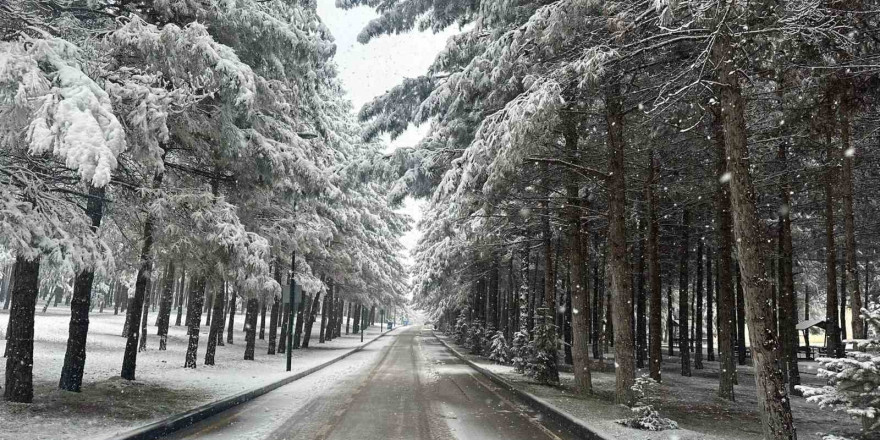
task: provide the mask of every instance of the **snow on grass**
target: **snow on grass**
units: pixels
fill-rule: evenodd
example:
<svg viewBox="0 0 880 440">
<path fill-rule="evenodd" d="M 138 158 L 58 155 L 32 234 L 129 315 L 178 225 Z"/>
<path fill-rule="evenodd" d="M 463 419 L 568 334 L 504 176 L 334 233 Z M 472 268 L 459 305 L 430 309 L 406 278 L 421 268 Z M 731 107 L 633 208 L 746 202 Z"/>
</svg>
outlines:
<svg viewBox="0 0 880 440">
<path fill-rule="evenodd" d="M 497 364 L 485 358 L 472 355 L 449 339 L 438 333 L 445 342 L 454 347 L 469 360 L 500 376 L 520 389 L 541 398 L 578 419 L 585 420 L 611 438 L 658 440 L 674 439 L 679 440 L 761 440 L 763 435 L 759 404 L 756 396 L 754 375 L 751 367 L 738 366 L 739 384 L 735 388 L 735 403 L 717 398 L 718 382 L 718 363 L 704 361 L 705 370 L 693 370 L 694 377 L 681 377 L 680 372 L 680 358 L 663 356 L 662 381 L 656 400 L 651 400 L 664 416 L 678 422 L 681 429 L 653 432 L 632 429 L 616 424 L 615 420 L 632 417 L 629 407 L 614 404 L 615 378 L 613 368 L 604 367 L 600 369 L 593 365 L 596 361 L 591 359 L 593 396 L 579 396 L 574 391 L 572 373 L 560 372 L 561 387 L 552 387 L 538 384 L 531 379 L 514 371 L 512 366 Z M 824 433 L 837 432 L 857 433 L 860 427 L 856 422 L 827 410 L 823 410 L 799 397 L 792 396 L 791 403 L 799 439 L 821 440 Z M 814 374 L 801 374 L 804 383 L 820 381 Z M 813 362 L 800 367 L 802 371 L 814 371 Z M 647 373 L 646 369 L 636 374 Z"/>
<path fill-rule="evenodd" d="M 35 321 L 34 380 L 35 395 L 33 404 L 13 404 L 0 400 L 0 439 L 29 440 L 33 439 L 104 438 L 193 408 L 197 406 L 264 385 L 328 361 L 361 344 L 359 335 L 345 335 L 323 345 L 318 342 L 320 317 L 314 326 L 309 350 L 293 350 L 293 372 L 285 372 L 286 354 L 268 355 L 268 315 L 265 340 L 256 340 L 255 361 L 243 361 L 244 348 L 243 315 L 235 315 L 234 344 L 217 347 L 214 366 L 204 366 L 203 362 L 209 327 L 204 325 L 204 315 L 200 332 L 198 366 L 195 370 L 183 368 L 186 345 L 186 327 L 175 326 L 176 308 L 172 314 L 166 351 L 159 351 L 155 324 L 156 312 L 150 311 L 147 350 L 138 354 L 136 380 L 131 382 L 119 379 L 125 342 L 121 335 L 125 314 L 113 315 L 112 310 L 91 314 L 82 394 L 57 390 L 65 353 L 69 321 L 69 309 L 64 307 L 51 308 L 43 315 L 41 305 L 37 305 Z M 379 335 L 380 326 L 372 326 L 365 333 L 364 343 Z M 5 333 L 9 316 L 7 311 L 0 311 L 0 329 Z M 5 359 L 0 365 L 0 376 L 5 376 Z M 6 341 L 0 338 L 0 351 L 5 350 Z"/>
</svg>

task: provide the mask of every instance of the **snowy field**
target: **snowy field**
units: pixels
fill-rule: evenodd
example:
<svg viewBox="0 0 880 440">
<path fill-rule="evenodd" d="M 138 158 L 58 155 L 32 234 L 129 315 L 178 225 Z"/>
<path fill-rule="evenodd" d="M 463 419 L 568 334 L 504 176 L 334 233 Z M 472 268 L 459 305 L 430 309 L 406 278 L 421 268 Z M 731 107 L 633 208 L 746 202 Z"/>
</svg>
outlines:
<svg viewBox="0 0 880 440">
<path fill-rule="evenodd" d="M 172 314 L 166 351 L 159 351 L 155 323 L 156 312 L 150 313 L 147 351 L 138 354 L 136 381 L 128 382 L 119 378 L 125 342 L 121 335 L 125 314 L 114 315 L 112 311 L 91 314 L 85 370 L 81 394 L 58 390 L 58 382 L 63 363 L 68 331 L 69 311 L 67 307 L 51 308 L 43 315 L 41 302 L 37 308 L 35 324 L 34 371 L 34 404 L 19 404 L 0 401 L 0 439 L 30 440 L 35 439 L 100 439 L 195 407 L 218 399 L 267 384 L 325 362 L 361 344 L 359 335 L 346 335 L 324 344 L 318 343 L 320 317 L 315 324 L 309 350 L 293 350 L 293 372 L 285 372 L 286 354 L 267 355 L 268 340 L 256 340 L 255 361 L 244 361 L 244 315 L 235 315 L 234 344 L 216 348 L 215 366 L 204 366 L 203 362 L 209 327 L 202 321 L 198 362 L 198 369 L 183 369 L 186 346 L 186 327 L 173 325 L 176 311 Z M 364 338 L 365 342 L 377 336 L 381 330 L 378 325 L 367 328 Z M 0 311 L 0 328 L 5 332 L 9 316 L 8 310 Z M 0 364 L 0 376 L 5 376 L 5 359 Z M 0 351 L 5 349 L 6 340 L 0 339 Z"/>
<path fill-rule="evenodd" d="M 693 370 L 693 377 L 681 377 L 680 372 L 680 357 L 663 356 L 662 377 L 663 381 L 652 404 L 660 410 L 660 414 L 677 422 L 682 429 L 654 432 L 630 429 L 617 424 L 615 420 L 631 417 L 630 409 L 614 404 L 615 376 L 610 365 L 601 372 L 594 365 L 591 378 L 595 396 L 587 397 L 576 396 L 573 391 L 573 374 L 560 372 L 561 387 L 551 387 L 537 384 L 529 378 L 514 372 L 512 366 L 495 364 L 486 358 L 470 355 L 467 349 L 457 345 L 438 331 L 436 335 L 481 367 L 501 376 L 519 388 L 546 400 L 579 419 L 585 420 L 611 438 L 649 440 L 762 440 L 762 425 L 754 378 L 751 366 L 737 366 L 739 384 L 735 386 L 735 403 L 717 398 L 718 378 L 718 363 L 704 361 L 705 370 Z M 845 415 L 824 410 L 800 397 L 792 397 L 792 407 L 799 440 L 821 440 L 824 433 L 846 431 L 858 433 L 860 426 Z M 817 385 L 825 383 L 814 375 L 816 362 L 801 367 L 803 384 Z M 636 375 L 647 374 L 645 370 Z"/>
</svg>

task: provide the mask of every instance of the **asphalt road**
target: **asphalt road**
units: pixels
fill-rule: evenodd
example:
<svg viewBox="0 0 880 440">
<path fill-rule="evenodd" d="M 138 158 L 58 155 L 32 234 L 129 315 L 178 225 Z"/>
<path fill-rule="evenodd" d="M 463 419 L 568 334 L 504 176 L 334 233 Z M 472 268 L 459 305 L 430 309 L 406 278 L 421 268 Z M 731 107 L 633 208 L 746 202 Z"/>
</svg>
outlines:
<svg viewBox="0 0 880 440">
<path fill-rule="evenodd" d="M 521 404 L 511 395 L 454 357 L 426 328 L 408 327 L 394 332 L 369 345 L 363 350 L 327 368 L 167 437 L 175 439 L 298 439 L 350 439 L 369 440 L 392 439 L 506 439 L 573 439 L 577 438 Z"/>
</svg>

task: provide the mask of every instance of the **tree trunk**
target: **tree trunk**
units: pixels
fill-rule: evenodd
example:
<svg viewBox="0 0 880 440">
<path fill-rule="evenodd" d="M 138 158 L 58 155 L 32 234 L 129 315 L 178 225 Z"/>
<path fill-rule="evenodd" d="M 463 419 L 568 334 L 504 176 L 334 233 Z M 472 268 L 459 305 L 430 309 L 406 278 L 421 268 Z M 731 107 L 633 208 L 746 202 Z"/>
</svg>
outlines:
<svg viewBox="0 0 880 440">
<path fill-rule="evenodd" d="M 686 208 L 683 212 L 683 224 L 679 255 L 680 259 L 679 264 L 679 346 L 681 365 L 681 375 L 688 377 L 692 376 L 690 364 L 689 327 L 688 328 L 690 307 L 688 294 L 689 282 L 688 266 L 689 264 L 689 240 L 690 218 L 689 212 Z"/>
<path fill-rule="evenodd" d="M 89 314 L 91 294 L 94 278 L 94 269 L 87 269 L 77 275 L 74 285 L 67 346 L 59 384 L 59 389 L 76 392 L 80 391 L 86 356 L 86 344 L 89 325 Z M 93 232 L 99 227 L 102 219 L 105 188 L 90 186 L 86 212 L 91 220 L 91 228 Z"/>
<path fill-rule="evenodd" d="M 280 299 L 276 295 L 273 299 L 270 316 L 268 346 L 268 353 L 266 354 L 272 355 L 276 354 L 276 344 L 278 329 L 278 325 L 279 313 L 281 312 Z"/>
<path fill-rule="evenodd" d="M 498 312 L 499 276 L 498 257 L 497 252 L 492 252 L 492 259 L 489 271 L 488 290 L 487 331 L 493 332 L 499 329 Z"/>
<path fill-rule="evenodd" d="M 151 276 L 153 263 L 152 258 L 153 230 L 153 216 L 148 213 L 144 224 L 143 235 L 144 239 L 140 256 L 140 264 L 136 280 L 134 296 L 129 300 L 126 320 L 128 324 L 127 339 L 121 374 L 122 379 L 135 380 L 137 354 L 138 350 L 140 329 L 138 328 L 143 307 L 148 281 Z M 159 188 L 163 177 L 162 173 L 155 175 L 153 188 Z"/>
<path fill-rule="evenodd" d="M 260 309 L 260 324 L 258 337 L 261 341 L 265 339 L 265 328 L 266 322 L 267 302 L 265 297 L 259 301 Z M 228 339 L 228 343 L 232 343 L 232 335 L 231 331 L 232 327 L 230 324 L 230 331 Z M 232 310 L 231 314 L 235 314 L 235 301 L 233 301 L 232 305 Z M 232 321 L 232 318 L 229 319 Z"/>
<path fill-rule="evenodd" d="M 706 318 L 705 322 L 707 346 L 707 355 L 706 357 L 708 361 L 714 361 L 715 359 L 713 333 L 714 324 L 713 313 L 713 296 L 714 286 L 713 282 L 712 253 L 711 248 L 706 248 Z"/>
<path fill-rule="evenodd" d="M 304 331 L 302 344 L 302 348 L 308 348 L 313 326 L 313 325 L 316 320 L 321 298 L 320 291 L 317 291 L 312 299 L 311 310 L 308 311 L 308 316 L 306 320 L 307 321 L 304 326 Z"/>
<path fill-rule="evenodd" d="M 159 350 L 164 351 L 167 347 L 167 337 L 168 333 L 174 288 L 175 268 L 173 261 L 168 263 L 165 273 L 159 313 L 157 320 L 157 325 L 158 329 L 157 333 L 159 337 Z"/>
<path fill-rule="evenodd" d="M 222 338 L 225 321 L 224 320 L 224 303 L 226 295 L 224 282 L 218 281 L 214 295 L 213 312 L 213 321 L 210 326 L 204 363 L 206 365 L 215 365 L 215 356 L 216 348 L 220 339 Z"/>
<path fill-rule="evenodd" d="M 246 326 L 245 335 L 246 345 L 244 355 L 244 360 L 254 360 L 256 333 L 256 328 L 258 309 L 258 300 L 255 298 L 248 298 L 246 301 Z"/>
<path fill-rule="evenodd" d="M 304 310 L 308 310 L 308 308 L 310 301 L 310 296 L 303 293 L 302 301 L 298 304 L 296 314 L 295 324 L 294 339 L 292 345 L 293 349 L 299 349 L 301 344 L 302 336 L 303 324 L 303 320 Z"/>
<path fill-rule="evenodd" d="M 720 103 L 724 127 L 728 169 L 730 176 L 729 184 L 736 246 L 746 300 L 746 314 L 750 329 L 750 338 L 755 374 L 757 398 L 760 402 L 765 438 L 769 440 L 784 439 L 796 439 L 796 433 L 781 370 L 778 363 L 778 342 L 772 329 L 774 320 L 767 306 L 770 302 L 772 292 L 766 269 L 765 256 L 770 253 L 763 247 L 766 241 L 756 208 L 756 192 L 751 180 L 748 156 L 745 108 L 735 68 L 726 66 L 715 69 L 721 92 Z M 713 59 L 719 64 L 735 58 L 729 35 L 722 31 L 713 49 Z"/>
<path fill-rule="evenodd" d="M 728 179 L 725 145 L 726 141 L 721 111 L 716 104 L 712 109 L 713 113 L 712 134 L 716 148 L 716 175 L 719 180 L 716 193 L 716 219 L 719 245 L 718 252 L 718 276 L 716 280 L 719 286 L 717 295 L 718 345 L 720 365 L 719 382 L 719 397 L 733 401 L 735 396 L 733 386 L 736 380 L 736 368 L 732 350 L 734 342 L 733 336 L 735 301 L 732 284 L 731 257 L 733 243 L 732 230 L 732 220 L 730 210 L 730 193 L 727 183 L 721 181 Z"/>
<path fill-rule="evenodd" d="M 650 162 L 648 172 L 648 178 L 646 184 L 647 218 L 647 252 L 649 295 L 650 300 L 649 331 L 650 338 L 649 343 L 650 377 L 657 382 L 661 381 L 662 346 L 662 299 L 659 254 L 659 224 L 657 210 L 657 197 L 655 191 L 655 186 L 659 165 L 652 148 L 649 152 Z"/>
<path fill-rule="evenodd" d="M 844 153 L 841 180 L 845 238 L 845 274 L 847 289 L 851 296 L 851 308 L 852 312 L 851 323 L 853 338 L 861 338 L 865 331 L 864 321 L 861 317 L 861 311 L 863 307 L 858 275 L 858 267 L 856 258 L 857 252 L 855 237 L 855 225 L 853 205 L 853 187 L 854 183 L 853 172 L 855 151 L 851 145 L 850 124 L 850 114 L 852 107 L 852 85 L 846 87 L 840 110 L 841 137 Z"/>
<path fill-rule="evenodd" d="M 834 232 L 834 203 L 833 196 L 834 186 L 837 182 L 836 170 L 837 160 L 832 139 L 831 97 L 829 93 L 825 98 L 824 110 L 826 119 L 826 126 L 824 127 L 826 150 L 826 170 L 824 178 L 825 210 L 826 300 L 826 324 L 827 352 L 829 357 L 842 357 L 843 353 L 839 324 L 836 264 L 837 264 L 836 247 Z"/>
<path fill-rule="evenodd" d="M 9 316 L 6 347 L 6 363 L 4 397 L 5 401 L 21 403 L 31 403 L 33 398 L 33 357 L 34 317 L 39 285 L 39 275 L 40 261 L 39 257 L 31 261 L 17 255 L 14 267 L 14 282 L 11 295 L 14 296 Z"/>
<path fill-rule="evenodd" d="M 737 362 L 740 366 L 746 364 L 745 330 L 746 326 L 745 308 L 745 300 L 744 295 L 743 280 L 739 260 L 734 265 L 735 270 L 736 288 L 736 312 L 737 316 L 736 323 L 736 334 L 737 338 L 736 343 Z M 768 309 L 770 304 L 768 299 Z"/>
<path fill-rule="evenodd" d="M 321 309 L 321 314 L 322 322 L 320 323 L 319 334 L 319 343 L 325 343 L 325 335 L 327 320 L 327 313 L 329 306 L 328 302 L 332 297 L 332 289 L 328 289 L 327 293 L 324 297 Z"/>
<path fill-rule="evenodd" d="M 186 289 L 186 270 L 184 266 L 181 270 L 181 277 L 179 283 L 178 289 L 178 293 L 179 299 L 177 307 L 177 314 L 175 324 L 175 326 L 181 326 L 183 304 L 188 296 Z"/>
<path fill-rule="evenodd" d="M 571 352 L 575 391 L 584 394 L 592 394 L 591 375 L 588 356 L 589 352 L 589 336 L 591 311 L 589 293 L 582 281 L 585 277 L 582 271 L 589 260 L 589 248 L 583 244 L 584 225 L 581 221 L 582 201 L 579 192 L 579 175 L 570 169 L 566 183 L 568 232 L 570 260 L 570 302 L 568 307 L 571 311 L 572 328 L 571 341 Z M 578 143 L 577 119 L 572 112 L 563 113 L 565 141 L 570 163 L 581 163 Z"/>
<path fill-rule="evenodd" d="M 199 335 L 202 314 L 205 301 L 206 281 L 205 275 L 199 275 L 194 280 L 191 292 L 190 305 L 187 310 L 188 344 L 185 359 L 184 368 L 190 368 L 195 369 L 197 356 Z"/>
<path fill-rule="evenodd" d="M 282 302 L 279 302 L 279 314 L 282 318 L 281 321 L 280 334 L 278 338 L 277 354 L 285 353 L 286 349 L 287 330 L 288 322 L 289 324 L 290 312 L 289 307 L 284 305 Z"/>
<path fill-rule="evenodd" d="M 779 324 L 781 352 L 784 370 L 787 374 L 787 381 L 789 385 L 789 393 L 795 395 L 801 395 L 800 391 L 795 388 L 800 382 L 797 354 L 798 338 L 796 327 L 797 321 L 797 309 L 795 298 L 793 272 L 793 250 L 790 212 L 791 208 L 790 194 L 792 190 L 788 175 L 787 148 L 787 142 L 782 142 L 779 146 L 777 158 L 780 162 L 782 174 L 780 188 L 780 197 L 783 205 L 780 210 L 779 239 L 779 267 L 778 271 L 779 281 L 779 305 L 780 309 L 778 325 Z"/>
<path fill-rule="evenodd" d="M 350 332 L 350 328 L 352 312 L 352 304 L 350 301 L 348 304 L 348 308 L 346 318 L 345 333 L 347 336 Z M 299 324 L 296 325 L 299 326 Z"/>
<path fill-rule="evenodd" d="M 694 294 L 696 298 L 696 313 L 693 317 L 695 332 L 694 344 L 695 344 L 694 369 L 703 369 L 703 329 L 702 325 L 703 309 L 703 249 L 704 251 L 703 236 L 698 236 L 697 241 L 696 270 L 696 286 Z"/>
<path fill-rule="evenodd" d="M 146 295 L 144 301 L 140 324 L 141 335 L 139 340 L 138 351 L 146 351 L 146 346 L 148 331 L 147 332 L 148 322 L 148 318 L 151 301 L 151 297 L 153 296 L 153 290 L 152 279 L 151 277 L 147 279 Z"/>
<path fill-rule="evenodd" d="M 237 305 L 237 295 L 235 289 L 232 289 L 229 308 L 230 308 L 229 316 L 229 320 L 227 328 L 227 338 L 226 342 L 229 344 L 234 344 L 234 323 Z M 265 300 L 263 304 L 261 316 L 262 319 L 260 333 L 260 339 L 263 339 L 263 324 L 265 324 L 265 313 L 266 309 L 265 304 Z"/>
<path fill-rule="evenodd" d="M 630 297 L 630 286 L 631 280 L 627 258 L 626 214 L 625 155 L 625 146 L 623 134 L 624 117 L 623 100 L 621 96 L 619 84 L 611 84 L 606 91 L 606 111 L 607 141 L 609 157 L 608 200 L 608 210 L 610 257 L 611 281 L 614 294 L 613 299 L 614 341 L 616 370 L 616 404 L 632 404 L 634 395 L 632 388 L 635 377 L 635 370 L 632 321 L 633 313 Z"/>
<path fill-rule="evenodd" d="M 362 313 L 360 303 L 355 305 L 354 315 L 355 319 L 353 321 L 353 325 L 352 330 L 354 334 L 358 334 L 360 331 L 360 323 L 362 319 Z"/>
</svg>

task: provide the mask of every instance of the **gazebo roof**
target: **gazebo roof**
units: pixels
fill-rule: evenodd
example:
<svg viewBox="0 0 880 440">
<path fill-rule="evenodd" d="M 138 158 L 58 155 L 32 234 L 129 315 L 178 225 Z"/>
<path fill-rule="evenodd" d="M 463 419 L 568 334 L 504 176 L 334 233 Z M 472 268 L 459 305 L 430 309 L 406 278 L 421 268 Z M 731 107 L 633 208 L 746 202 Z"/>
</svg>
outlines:
<svg viewBox="0 0 880 440">
<path fill-rule="evenodd" d="M 796 330 L 806 330 L 810 328 L 815 326 L 823 329 L 824 330 L 826 326 L 825 323 L 825 319 L 821 318 L 813 319 L 799 322 L 796 326 Z"/>
</svg>

